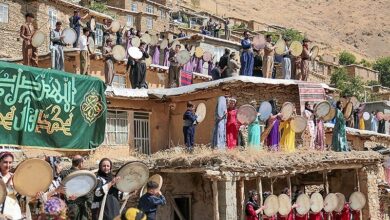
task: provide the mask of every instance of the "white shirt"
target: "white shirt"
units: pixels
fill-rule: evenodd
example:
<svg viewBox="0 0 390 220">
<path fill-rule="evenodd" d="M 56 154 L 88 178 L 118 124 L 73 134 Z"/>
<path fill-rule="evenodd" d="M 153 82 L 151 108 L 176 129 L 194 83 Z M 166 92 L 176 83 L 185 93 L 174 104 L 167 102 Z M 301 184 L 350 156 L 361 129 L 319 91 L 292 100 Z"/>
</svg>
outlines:
<svg viewBox="0 0 390 220">
<path fill-rule="evenodd" d="M 88 38 L 84 35 L 81 35 L 79 41 L 80 52 L 81 51 L 88 51 L 88 47 L 87 46 L 88 42 Z"/>
</svg>

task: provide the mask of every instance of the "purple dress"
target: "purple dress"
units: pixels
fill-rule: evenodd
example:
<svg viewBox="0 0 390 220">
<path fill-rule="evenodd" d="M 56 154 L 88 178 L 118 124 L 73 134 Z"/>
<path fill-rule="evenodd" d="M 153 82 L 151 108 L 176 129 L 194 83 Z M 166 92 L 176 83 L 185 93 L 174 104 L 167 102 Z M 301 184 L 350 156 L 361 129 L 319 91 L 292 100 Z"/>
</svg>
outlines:
<svg viewBox="0 0 390 220">
<path fill-rule="evenodd" d="M 169 58 L 169 54 L 170 52 L 168 48 L 167 48 L 165 49 L 164 50 L 164 61 L 163 66 L 170 66 Z"/>
<path fill-rule="evenodd" d="M 196 58 L 196 65 L 194 71 L 194 72 L 201 73 L 202 73 L 203 67 L 203 59 L 201 58 Z"/>
<path fill-rule="evenodd" d="M 160 54 L 160 50 L 159 46 L 153 46 L 154 50 L 154 52 L 152 56 L 152 64 L 160 65 L 159 64 Z"/>
<path fill-rule="evenodd" d="M 211 61 L 209 61 L 208 64 L 209 64 L 208 67 L 208 75 L 210 76 L 213 74 L 211 73 L 215 66 L 215 64 Z"/>
<path fill-rule="evenodd" d="M 269 148 L 270 151 L 279 151 L 280 135 L 279 129 L 280 121 L 278 117 L 276 116 L 271 116 L 271 117 L 268 122 L 268 126 L 272 126 L 273 123 L 273 126 L 267 138 L 267 144 Z"/>
</svg>

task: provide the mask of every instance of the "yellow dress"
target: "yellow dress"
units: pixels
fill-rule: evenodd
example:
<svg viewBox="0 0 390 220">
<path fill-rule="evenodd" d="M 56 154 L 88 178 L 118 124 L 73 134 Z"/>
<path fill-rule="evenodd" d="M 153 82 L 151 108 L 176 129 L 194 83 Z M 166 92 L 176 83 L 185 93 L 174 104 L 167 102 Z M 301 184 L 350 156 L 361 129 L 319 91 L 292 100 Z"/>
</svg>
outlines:
<svg viewBox="0 0 390 220">
<path fill-rule="evenodd" d="M 359 129 L 361 130 L 365 130 L 365 123 L 363 117 L 360 117 L 359 120 Z"/>
<path fill-rule="evenodd" d="M 289 121 L 285 121 L 281 122 L 281 124 L 279 128 L 280 132 L 283 128 L 283 133 L 280 142 L 281 150 L 284 152 L 294 152 L 295 150 L 295 133 L 292 129 L 290 124 L 291 120 L 287 120 Z"/>
</svg>

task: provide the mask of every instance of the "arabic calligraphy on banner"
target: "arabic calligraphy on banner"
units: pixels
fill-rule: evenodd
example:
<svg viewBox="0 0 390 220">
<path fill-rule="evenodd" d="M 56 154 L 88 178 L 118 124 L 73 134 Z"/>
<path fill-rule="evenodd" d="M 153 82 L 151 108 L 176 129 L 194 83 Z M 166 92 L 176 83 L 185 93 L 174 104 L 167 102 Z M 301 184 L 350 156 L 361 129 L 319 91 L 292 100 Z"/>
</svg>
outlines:
<svg viewBox="0 0 390 220">
<path fill-rule="evenodd" d="M 103 82 L 97 78 L 66 73 L 60 71 L 43 69 L 2 62 L 0 62 L 0 145 L 14 145 L 72 149 L 90 149 L 95 148 L 101 144 L 104 138 L 106 112 L 105 87 Z"/>
</svg>

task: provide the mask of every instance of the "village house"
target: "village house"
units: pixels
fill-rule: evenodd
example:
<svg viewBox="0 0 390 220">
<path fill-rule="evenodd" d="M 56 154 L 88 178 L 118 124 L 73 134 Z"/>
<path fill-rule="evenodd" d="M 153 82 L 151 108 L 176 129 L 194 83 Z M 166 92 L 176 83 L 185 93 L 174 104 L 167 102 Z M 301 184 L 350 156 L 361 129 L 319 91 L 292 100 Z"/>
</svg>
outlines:
<svg viewBox="0 0 390 220">
<path fill-rule="evenodd" d="M 352 77 L 359 77 L 366 83 L 370 81 L 374 81 L 379 82 L 379 72 L 369 68 L 360 65 L 354 64 L 350 64 L 352 65 L 347 65 L 346 67 L 348 74 Z"/>
<path fill-rule="evenodd" d="M 82 21 L 82 25 L 85 25 L 92 15 L 95 17 L 97 23 L 96 28 L 96 45 L 102 45 L 103 33 L 101 24 L 104 19 L 112 19 L 110 16 L 103 14 L 64 0 L 13 0 L 15 1 L 0 0 L 0 5 L 1 11 L 0 16 L 0 28 L 2 29 L 2 33 L 0 36 L 0 58 L 7 58 L 14 60 L 22 59 L 22 54 L 21 50 L 22 46 L 22 40 L 19 35 L 20 27 L 25 21 L 25 14 L 28 12 L 35 14 L 34 27 L 46 33 L 45 43 L 39 49 L 39 55 L 48 55 L 50 52 L 50 30 L 54 28 L 57 21 L 61 21 L 63 24 L 63 28 L 69 27 L 69 19 L 73 14 L 73 10 L 79 10 L 82 17 L 89 9 L 90 12 L 88 17 Z"/>
<path fill-rule="evenodd" d="M 164 5 L 148 0 L 144 1 L 140 0 L 134 0 L 130 1 L 124 0 L 108 0 L 107 3 L 109 11 L 117 15 L 116 19 L 120 21 L 122 25 L 126 26 L 128 28 L 133 27 L 137 30 L 144 32 L 148 31 L 150 34 L 154 34 L 159 33 L 165 31 L 169 28 L 170 16 L 170 8 Z"/>
<path fill-rule="evenodd" d="M 214 127 L 214 111 L 218 97 L 228 95 L 237 97 L 238 105 L 248 104 L 251 100 L 262 101 L 267 101 L 272 99 L 276 99 L 279 106 L 286 102 L 294 103 L 299 113 L 308 97 L 313 101 L 320 101 L 325 99 L 325 89 L 330 88 L 323 84 L 307 83 L 288 80 L 277 80 L 240 76 L 214 81 L 195 84 L 178 88 L 164 89 L 152 89 L 146 90 L 117 88 L 113 87 L 107 89 L 106 94 L 109 102 L 108 111 L 107 127 L 112 129 L 106 130 L 106 137 L 113 137 L 111 138 L 106 138 L 106 145 L 115 145 L 128 146 L 146 154 L 150 154 L 170 147 L 184 144 L 182 132 L 182 116 L 186 109 L 186 105 L 187 101 L 193 101 L 196 105 L 200 103 L 205 103 L 207 110 L 206 118 L 202 123 L 198 125 L 195 137 L 195 142 L 199 144 L 210 144 L 212 137 L 212 131 Z M 113 138 L 117 135 L 123 135 L 123 138 Z M 118 144 L 118 140 L 123 140 L 119 143 Z M 310 97 L 306 95 L 311 93 Z M 115 126 L 121 126 L 116 129 Z"/>
</svg>

